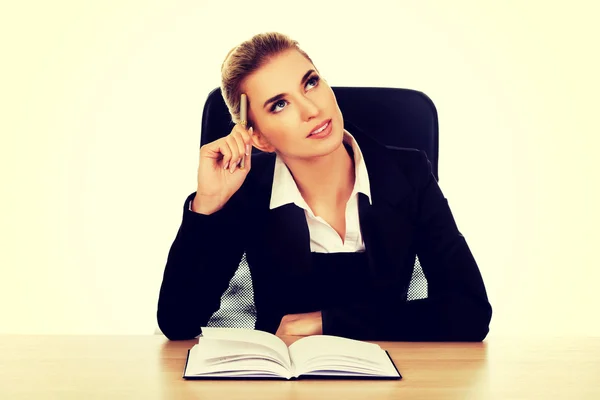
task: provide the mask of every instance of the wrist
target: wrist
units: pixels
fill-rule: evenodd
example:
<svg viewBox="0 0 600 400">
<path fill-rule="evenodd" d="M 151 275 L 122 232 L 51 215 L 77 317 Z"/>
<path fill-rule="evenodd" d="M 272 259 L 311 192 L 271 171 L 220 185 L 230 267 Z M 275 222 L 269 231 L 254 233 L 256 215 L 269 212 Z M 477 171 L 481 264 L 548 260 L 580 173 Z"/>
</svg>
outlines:
<svg viewBox="0 0 600 400">
<path fill-rule="evenodd" d="M 191 206 L 192 211 L 200 214 L 209 215 L 218 211 L 223 207 L 219 203 L 213 199 L 207 199 L 200 196 L 196 195 L 193 200 Z"/>
</svg>

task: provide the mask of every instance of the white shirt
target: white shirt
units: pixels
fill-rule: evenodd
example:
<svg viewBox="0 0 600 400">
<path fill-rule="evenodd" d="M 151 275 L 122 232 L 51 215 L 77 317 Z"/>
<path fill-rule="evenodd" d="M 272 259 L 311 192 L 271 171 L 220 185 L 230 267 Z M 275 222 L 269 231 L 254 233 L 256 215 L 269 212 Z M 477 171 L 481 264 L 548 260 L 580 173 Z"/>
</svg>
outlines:
<svg viewBox="0 0 600 400">
<path fill-rule="evenodd" d="M 346 205 L 345 215 L 346 227 L 345 237 L 343 241 L 333 227 L 326 222 L 322 217 L 316 216 L 304 200 L 289 170 L 281 158 L 277 155 L 275 165 L 270 204 L 270 210 L 286 204 L 292 203 L 304 210 L 309 230 L 311 251 L 322 253 L 345 252 L 353 252 L 364 251 L 365 247 L 360 227 L 358 208 L 358 193 L 363 193 L 371 200 L 370 185 L 365 162 L 355 138 L 344 128 L 344 142 L 349 143 L 354 151 L 355 181 L 353 190 Z"/>
</svg>

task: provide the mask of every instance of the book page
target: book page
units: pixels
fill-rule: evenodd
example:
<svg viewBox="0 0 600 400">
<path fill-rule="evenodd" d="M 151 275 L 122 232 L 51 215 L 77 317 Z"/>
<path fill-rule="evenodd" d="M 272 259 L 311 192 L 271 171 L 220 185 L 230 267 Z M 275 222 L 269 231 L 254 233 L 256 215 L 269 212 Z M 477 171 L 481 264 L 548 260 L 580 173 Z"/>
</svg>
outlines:
<svg viewBox="0 0 600 400">
<path fill-rule="evenodd" d="M 206 363 L 211 364 L 215 364 L 240 360 L 251 359 L 262 359 L 266 361 L 273 362 L 281 366 L 282 368 L 289 369 L 289 367 L 281 357 L 278 352 L 267 346 L 257 343 L 245 342 L 229 339 L 210 338 L 202 337 L 198 340 L 197 351 Z"/>
<path fill-rule="evenodd" d="M 396 376 L 397 372 L 385 352 L 379 345 L 362 341 L 327 335 L 313 335 L 298 340 L 289 347 L 292 362 L 295 368 L 295 375 L 316 371 L 330 371 L 326 374 L 331 374 L 331 371 L 337 371 L 352 372 L 357 374 L 376 375 L 385 375 Z"/>
<path fill-rule="evenodd" d="M 189 377 L 197 376 L 204 377 L 214 376 L 233 377 L 269 376 L 282 377 L 287 378 L 291 376 L 290 371 L 276 355 L 275 351 L 259 344 L 217 339 L 201 338 L 198 344 L 194 345 L 190 351 L 185 373 Z M 275 355 L 271 356 L 262 353 L 268 351 Z"/>
<path fill-rule="evenodd" d="M 271 349 L 275 351 L 280 359 L 286 363 L 284 364 L 290 368 L 292 364 L 286 344 L 279 338 L 277 336 L 267 332 L 252 329 L 242 328 L 224 328 L 202 327 L 202 336 L 199 337 L 199 341 L 202 337 L 214 339 L 230 340 L 239 342 L 254 343 Z"/>
</svg>

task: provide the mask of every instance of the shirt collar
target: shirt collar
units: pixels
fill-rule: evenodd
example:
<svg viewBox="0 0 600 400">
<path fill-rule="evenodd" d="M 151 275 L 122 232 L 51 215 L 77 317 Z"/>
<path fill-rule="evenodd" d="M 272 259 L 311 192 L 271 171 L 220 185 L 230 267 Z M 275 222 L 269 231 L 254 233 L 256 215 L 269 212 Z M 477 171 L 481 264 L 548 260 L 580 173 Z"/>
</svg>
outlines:
<svg viewBox="0 0 600 400">
<path fill-rule="evenodd" d="M 275 163 L 271 197 L 270 202 L 270 210 L 288 204 L 292 203 L 310 212 L 310 208 L 303 198 L 289 170 L 281 158 L 277 154 Z M 344 128 L 343 141 L 351 145 L 354 154 L 355 176 L 355 182 L 353 191 L 351 197 L 360 192 L 366 195 L 371 203 L 371 196 L 369 179 L 365 162 L 361 151 L 355 138 Z"/>
</svg>

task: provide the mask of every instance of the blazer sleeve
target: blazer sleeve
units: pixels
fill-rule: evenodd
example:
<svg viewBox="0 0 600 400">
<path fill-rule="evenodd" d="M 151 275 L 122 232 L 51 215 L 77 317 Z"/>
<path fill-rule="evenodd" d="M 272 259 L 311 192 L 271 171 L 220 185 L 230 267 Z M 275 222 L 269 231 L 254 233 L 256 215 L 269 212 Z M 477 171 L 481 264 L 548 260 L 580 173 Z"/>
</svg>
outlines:
<svg viewBox="0 0 600 400">
<path fill-rule="evenodd" d="M 459 231 L 448 204 L 431 170 L 431 165 L 424 152 L 419 152 L 417 171 L 418 212 L 415 234 L 417 255 L 428 283 L 428 298 L 410 301 L 401 300 L 402 282 L 390 282 L 388 290 L 376 290 L 348 305 L 322 310 L 323 333 L 365 340 L 420 341 L 482 341 L 488 334 L 492 311 L 480 271 L 463 235 Z"/>
<path fill-rule="evenodd" d="M 184 203 L 182 221 L 168 255 L 158 300 L 157 319 L 160 328 L 167 338 L 174 340 L 193 339 L 201 333 L 201 326 L 205 326 L 213 313 L 219 308 L 221 297 L 238 267 L 244 251 L 242 242 L 237 232 L 242 225 L 239 218 L 240 213 L 235 194 L 222 209 L 210 215 L 197 214 L 188 207 L 195 196 L 193 192 Z"/>
</svg>

